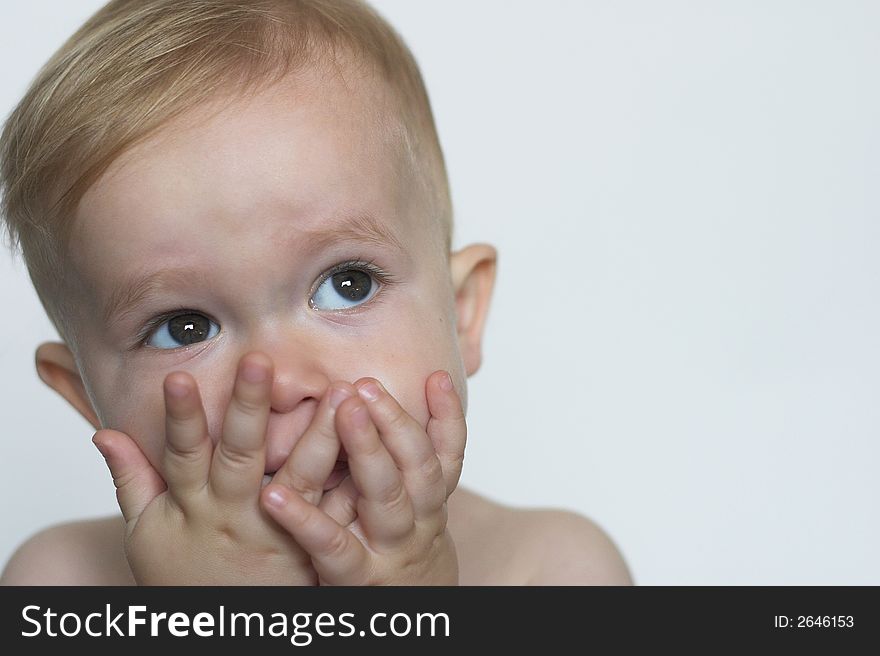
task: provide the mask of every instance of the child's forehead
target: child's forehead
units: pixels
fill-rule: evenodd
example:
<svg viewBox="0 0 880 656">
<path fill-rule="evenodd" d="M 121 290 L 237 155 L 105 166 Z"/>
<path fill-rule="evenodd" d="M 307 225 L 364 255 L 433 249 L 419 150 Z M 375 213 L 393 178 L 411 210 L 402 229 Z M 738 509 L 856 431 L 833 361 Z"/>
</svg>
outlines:
<svg viewBox="0 0 880 656">
<path fill-rule="evenodd" d="M 407 168 L 391 133 L 376 129 L 376 117 L 363 110 L 364 100 L 340 85 L 309 86 L 279 85 L 252 97 L 225 99 L 198 108 L 167 125 L 120 156 L 84 196 L 78 208 L 77 223 L 100 224 L 94 217 L 105 218 L 108 229 L 122 216 L 140 216 L 144 223 L 161 226 L 167 219 L 193 221 L 195 216 L 238 217 L 245 226 L 263 214 L 321 215 L 347 213 L 374 215 L 377 222 L 393 222 L 393 217 L 405 212 L 409 187 L 405 182 Z"/>
<path fill-rule="evenodd" d="M 246 161 L 252 147 L 262 148 L 264 161 L 283 160 L 287 154 L 300 153 L 318 165 L 322 157 L 331 155 L 350 160 L 360 157 L 394 159 L 387 157 L 403 150 L 400 121 L 380 84 L 359 78 L 337 80 L 299 75 L 288 77 L 256 93 L 243 93 L 232 90 L 218 94 L 210 101 L 199 104 L 172 119 L 115 158 L 102 178 L 109 177 L 132 165 L 169 167 L 181 163 L 191 164 L 194 158 L 208 156 L 210 163 L 216 166 L 234 164 L 238 158 Z"/>
<path fill-rule="evenodd" d="M 413 262 L 432 250 L 433 243 L 414 204 L 397 155 L 347 107 L 358 105 L 347 96 L 308 96 L 305 102 L 289 90 L 269 91 L 265 95 L 203 108 L 165 128 L 124 154 L 81 199 L 70 245 L 73 264 L 98 299 L 124 298 L 131 294 L 114 290 L 150 287 L 149 278 L 178 270 L 183 279 L 226 272 L 246 272 L 261 280 L 287 256 L 305 259 L 316 253 L 384 254 L 401 262 Z"/>
</svg>

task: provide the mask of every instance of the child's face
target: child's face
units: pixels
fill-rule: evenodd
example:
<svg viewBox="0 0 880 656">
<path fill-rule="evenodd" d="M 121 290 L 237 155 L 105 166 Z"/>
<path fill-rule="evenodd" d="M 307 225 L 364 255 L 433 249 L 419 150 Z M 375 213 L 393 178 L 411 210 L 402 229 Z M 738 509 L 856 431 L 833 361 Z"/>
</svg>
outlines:
<svg viewBox="0 0 880 656">
<path fill-rule="evenodd" d="M 456 301 L 441 230 L 430 222 L 411 187 L 405 163 L 375 128 L 376 97 L 349 93 L 341 86 L 299 86 L 286 82 L 246 101 L 238 99 L 215 116 L 201 110 L 178 120 L 119 158 L 80 203 L 70 247 L 78 313 L 74 320 L 82 378 L 102 425 L 129 433 L 156 467 L 164 440 L 163 378 L 173 370 L 187 370 L 198 382 L 212 437 L 217 440 L 239 357 L 252 349 L 268 353 L 276 366 L 265 471 L 277 470 L 310 422 L 318 401 L 332 381 L 378 378 L 423 427 L 428 421 L 424 384 L 433 370 L 448 369 L 466 405 L 465 372 L 455 326 Z M 159 316 L 155 331 L 142 344 L 138 335 Z M 323 277 L 338 265 L 350 262 L 336 279 Z M 150 281 L 130 294 L 128 286 L 147 277 Z M 170 323 L 168 314 L 188 315 Z"/>
</svg>

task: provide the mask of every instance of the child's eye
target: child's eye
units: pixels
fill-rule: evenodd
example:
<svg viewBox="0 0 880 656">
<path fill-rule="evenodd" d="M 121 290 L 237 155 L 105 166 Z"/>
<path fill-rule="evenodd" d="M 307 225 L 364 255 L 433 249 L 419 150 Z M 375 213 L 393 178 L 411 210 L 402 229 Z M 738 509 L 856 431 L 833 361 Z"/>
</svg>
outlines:
<svg viewBox="0 0 880 656">
<path fill-rule="evenodd" d="M 153 330 L 145 342 L 149 346 L 162 349 L 171 349 L 189 345 L 207 340 L 217 335 L 219 331 L 219 325 L 201 314 L 189 312 L 178 314 L 164 321 Z"/>
<path fill-rule="evenodd" d="M 314 308 L 321 310 L 339 310 L 357 306 L 371 299 L 379 288 L 372 274 L 362 269 L 354 268 L 346 268 L 333 273 L 329 274 L 322 282 L 311 298 L 310 305 Z"/>
</svg>

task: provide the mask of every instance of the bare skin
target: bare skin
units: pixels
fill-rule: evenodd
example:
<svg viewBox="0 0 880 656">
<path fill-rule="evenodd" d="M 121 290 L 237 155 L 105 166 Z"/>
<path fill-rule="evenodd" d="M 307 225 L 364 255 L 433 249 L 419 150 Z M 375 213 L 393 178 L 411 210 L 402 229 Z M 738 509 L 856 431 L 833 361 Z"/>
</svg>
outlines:
<svg viewBox="0 0 880 656">
<path fill-rule="evenodd" d="M 13 556 L 0 581 L 7 584 L 443 584 L 626 584 L 632 582 L 618 550 L 595 524 L 577 514 L 548 510 L 514 510 L 457 488 L 465 445 L 466 380 L 480 368 L 482 335 L 495 275 L 495 248 L 478 243 L 449 254 L 427 208 L 416 196 L 408 165 L 372 121 L 395 110 L 375 81 L 350 78 L 346 85 L 310 80 L 286 81 L 256 96 L 184 116 L 120 157 L 82 198 L 71 235 L 69 275 L 76 345 L 44 344 L 37 350 L 38 375 L 96 427 L 95 441 L 111 468 L 123 517 L 57 526 L 33 537 Z M 327 483 L 343 448 L 347 454 L 348 477 Z M 343 292 L 362 286 L 370 294 L 342 304 Z M 385 394 L 371 402 L 362 391 L 372 380 Z M 336 407 L 329 403 L 334 389 L 348 394 Z M 195 336 L 184 344 L 170 326 Z M 126 292 L 133 280 L 149 281 Z"/>
<path fill-rule="evenodd" d="M 95 437 L 111 469 L 124 517 L 69 524 L 44 531 L 20 548 L 3 575 L 4 584 L 233 584 L 323 585 L 414 584 L 425 585 L 622 584 L 631 582 L 625 566 L 613 546 L 597 527 L 577 515 L 556 511 L 519 511 L 503 507 L 457 487 L 467 434 L 460 403 L 442 371 L 427 381 L 431 419 L 424 431 L 374 379 L 332 385 L 284 466 L 271 477 L 264 475 L 265 436 L 272 376 L 270 360 L 264 353 L 243 357 L 219 444 L 211 444 L 198 394 L 181 394 L 193 381 L 181 371 L 166 378 L 167 433 L 163 480 L 129 437 L 116 431 L 99 430 Z M 352 422 L 359 410 L 374 431 L 357 433 Z M 239 444 L 243 436 L 254 442 L 250 452 Z M 262 376 L 248 378 L 247 372 L 266 366 Z M 342 469 L 331 471 L 340 456 L 345 455 Z M 289 499 L 283 504 L 272 499 L 279 495 Z"/>
<path fill-rule="evenodd" d="M 458 549 L 460 585 L 632 585 L 632 577 L 616 548 L 600 528 L 583 517 L 562 511 L 513 509 L 499 504 L 459 486 L 449 500 L 449 525 Z M 63 524 L 44 530 L 26 543 L 9 562 L 0 582 L 4 585 L 134 585 L 135 581 L 122 547 L 125 527 L 121 516 Z M 552 567 L 548 559 L 536 557 L 560 534 L 568 536 L 572 543 L 564 549 L 572 551 L 569 571 Z M 523 541 L 523 535 L 534 535 L 541 530 L 544 540 Z M 577 526 L 576 537 L 571 537 L 571 525 Z"/>
</svg>

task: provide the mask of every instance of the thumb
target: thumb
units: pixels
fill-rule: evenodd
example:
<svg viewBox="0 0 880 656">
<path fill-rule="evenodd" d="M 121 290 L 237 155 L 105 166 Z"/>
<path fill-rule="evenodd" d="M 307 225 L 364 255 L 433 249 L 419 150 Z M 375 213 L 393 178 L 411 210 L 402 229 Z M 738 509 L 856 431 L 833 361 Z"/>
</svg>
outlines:
<svg viewBox="0 0 880 656">
<path fill-rule="evenodd" d="M 132 439 L 124 433 L 108 429 L 102 429 L 97 432 L 92 440 L 106 461 L 113 479 L 119 506 L 127 523 L 138 518 L 150 502 L 167 488 L 165 483 Z"/>
</svg>

